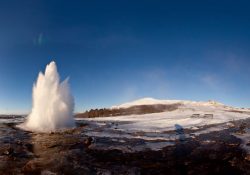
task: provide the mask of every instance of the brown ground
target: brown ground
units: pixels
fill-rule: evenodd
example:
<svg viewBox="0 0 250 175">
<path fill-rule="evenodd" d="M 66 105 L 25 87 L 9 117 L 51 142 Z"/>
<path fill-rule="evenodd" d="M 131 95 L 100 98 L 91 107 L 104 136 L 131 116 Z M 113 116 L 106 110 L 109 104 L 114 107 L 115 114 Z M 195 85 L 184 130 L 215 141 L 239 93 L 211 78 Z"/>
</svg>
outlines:
<svg viewBox="0 0 250 175">
<path fill-rule="evenodd" d="M 159 151 L 145 150 L 137 152 L 125 152 L 115 149 L 105 149 L 106 146 L 123 144 L 123 145 L 132 147 L 145 142 L 141 139 L 125 139 L 124 144 L 109 138 L 104 138 L 100 137 L 92 138 L 88 137 L 84 134 L 88 126 L 81 124 L 75 129 L 66 131 L 47 134 L 41 134 L 22 131 L 14 127 L 14 124 L 0 124 L 0 174 L 89 174 L 182 174 L 250 174 L 250 157 L 241 147 L 241 140 L 230 134 L 233 133 L 244 133 L 246 128 L 250 127 L 250 120 L 234 122 L 235 127 L 221 131 L 188 138 L 181 140 L 176 140 L 174 146 L 168 146 Z M 103 145 L 102 149 L 97 145 Z"/>
</svg>

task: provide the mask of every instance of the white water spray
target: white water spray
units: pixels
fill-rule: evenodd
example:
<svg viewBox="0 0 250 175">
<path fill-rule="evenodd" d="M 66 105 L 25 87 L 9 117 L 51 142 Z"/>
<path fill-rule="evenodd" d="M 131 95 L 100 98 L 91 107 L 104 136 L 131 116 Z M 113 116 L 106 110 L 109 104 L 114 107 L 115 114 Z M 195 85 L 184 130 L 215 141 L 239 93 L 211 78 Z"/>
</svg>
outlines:
<svg viewBox="0 0 250 175">
<path fill-rule="evenodd" d="M 25 123 L 21 124 L 20 127 L 26 130 L 36 131 L 41 132 L 48 132 L 60 129 L 69 128 L 75 126 L 75 122 L 73 117 L 74 101 L 70 91 L 68 83 L 68 79 L 67 79 L 60 83 L 60 79 L 55 62 L 52 62 L 46 66 L 46 69 L 44 74 L 40 72 L 36 83 L 33 87 L 33 105 L 32 110 Z"/>
</svg>

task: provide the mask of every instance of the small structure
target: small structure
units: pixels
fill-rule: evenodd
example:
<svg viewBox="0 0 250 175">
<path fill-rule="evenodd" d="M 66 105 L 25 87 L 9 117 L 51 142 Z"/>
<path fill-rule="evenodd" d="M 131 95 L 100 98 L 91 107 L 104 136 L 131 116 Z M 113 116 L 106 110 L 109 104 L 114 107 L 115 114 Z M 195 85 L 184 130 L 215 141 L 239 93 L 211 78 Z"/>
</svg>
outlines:
<svg viewBox="0 0 250 175">
<path fill-rule="evenodd" d="M 191 118 L 201 118 L 212 119 L 213 118 L 213 114 L 203 114 L 205 115 L 197 114 L 192 114 Z"/>
<path fill-rule="evenodd" d="M 213 114 L 204 114 L 203 118 L 213 119 Z"/>
<path fill-rule="evenodd" d="M 200 118 L 200 114 L 192 114 L 191 118 Z"/>
</svg>

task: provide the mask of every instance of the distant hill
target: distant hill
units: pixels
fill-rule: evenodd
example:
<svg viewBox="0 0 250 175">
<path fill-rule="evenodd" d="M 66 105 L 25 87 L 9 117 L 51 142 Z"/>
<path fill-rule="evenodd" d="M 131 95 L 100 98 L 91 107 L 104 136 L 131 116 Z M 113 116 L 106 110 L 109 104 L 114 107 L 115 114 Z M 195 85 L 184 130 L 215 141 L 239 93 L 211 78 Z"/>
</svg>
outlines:
<svg viewBox="0 0 250 175">
<path fill-rule="evenodd" d="M 113 108 L 127 108 L 132 106 L 147 105 L 153 105 L 162 104 L 166 105 L 178 103 L 186 105 L 204 106 L 224 106 L 224 104 L 217 102 L 213 100 L 203 101 L 198 101 L 180 100 L 164 100 L 151 98 L 147 97 L 149 98 L 144 98 L 122 104 L 120 105 L 110 107 Z"/>
<path fill-rule="evenodd" d="M 187 108 L 203 108 L 210 107 L 214 108 L 223 107 L 227 107 L 223 104 L 212 100 L 206 101 L 201 101 L 195 102 L 197 101 L 177 100 L 162 100 L 151 98 L 143 98 L 134 101 L 125 103 L 117 106 L 113 106 L 110 108 L 96 109 L 92 109 L 83 113 L 79 113 L 75 115 L 75 117 L 80 118 L 84 118 L 105 117 L 113 116 L 132 115 L 132 114 L 136 115 L 153 113 L 157 113 L 169 111 L 173 111 L 177 109 L 182 107 Z"/>
</svg>

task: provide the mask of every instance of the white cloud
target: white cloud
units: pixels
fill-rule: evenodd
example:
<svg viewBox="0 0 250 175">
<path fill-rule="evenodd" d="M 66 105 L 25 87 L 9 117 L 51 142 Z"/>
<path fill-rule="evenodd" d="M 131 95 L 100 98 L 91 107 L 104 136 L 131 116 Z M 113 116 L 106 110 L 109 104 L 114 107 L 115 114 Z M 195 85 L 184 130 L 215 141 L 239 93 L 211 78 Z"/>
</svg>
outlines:
<svg viewBox="0 0 250 175">
<path fill-rule="evenodd" d="M 212 88 L 216 88 L 217 87 L 217 83 L 215 77 L 211 75 L 206 75 L 202 77 L 201 80 L 204 84 Z"/>
</svg>

